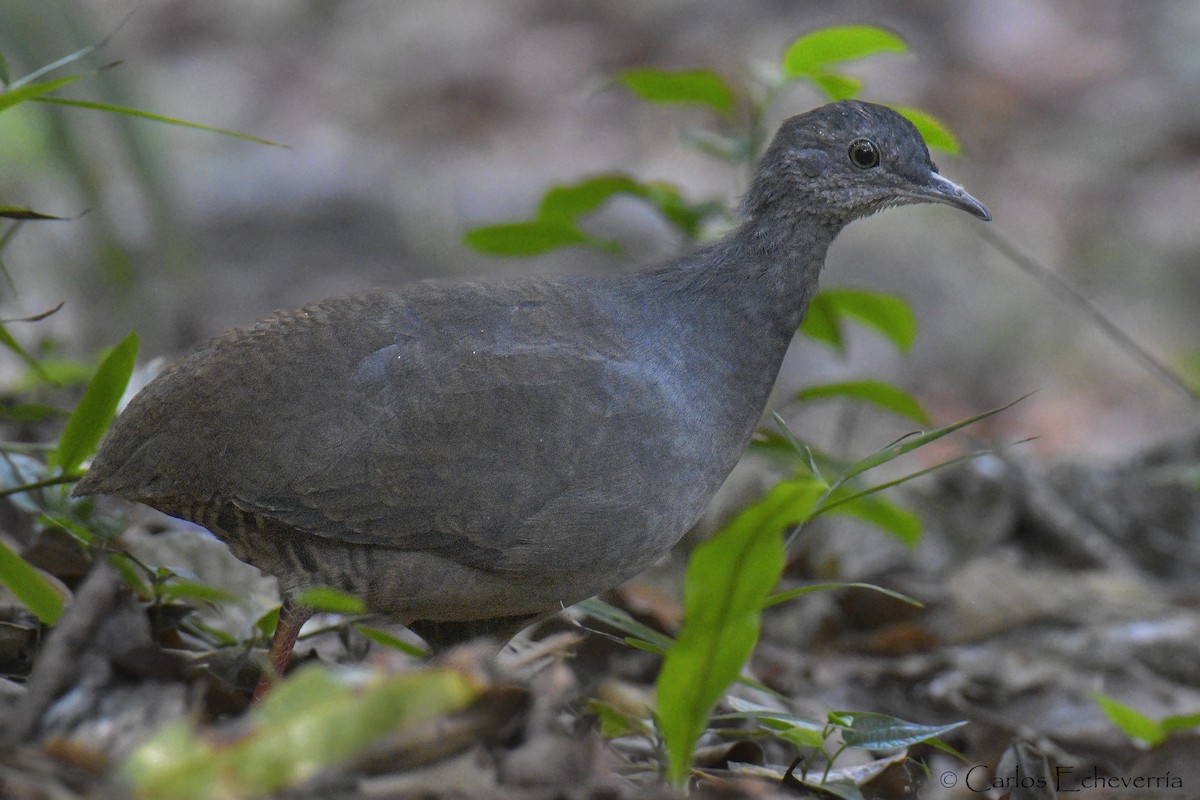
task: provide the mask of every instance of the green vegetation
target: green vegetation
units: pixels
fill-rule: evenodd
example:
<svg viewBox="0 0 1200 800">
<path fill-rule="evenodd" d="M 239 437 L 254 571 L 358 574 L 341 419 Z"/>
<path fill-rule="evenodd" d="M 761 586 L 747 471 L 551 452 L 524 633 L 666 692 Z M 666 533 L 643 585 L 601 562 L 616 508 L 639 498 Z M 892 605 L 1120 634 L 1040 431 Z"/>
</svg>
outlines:
<svg viewBox="0 0 1200 800">
<path fill-rule="evenodd" d="M 912 546 L 921 534 L 914 514 L 877 493 L 937 467 L 874 486 L 863 482 L 863 474 L 1002 409 L 928 432 L 908 435 L 860 459 L 823 452 L 780 425 L 754 445 L 757 452 L 782 459 L 793 473 L 694 551 L 686 574 L 683 625 L 674 639 L 634 621 L 624 612 L 591 599 L 580 606 L 625 633 L 630 645 L 665 654 L 657 685 L 658 707 L 643 718 L 625 714 L 597 700 L 592 705 L 607 735 L 646 735 L 661 744 L 660 774 L 680 786 L 693 774 L 693 754 L 701 735 L 748 723 L 757 735 L 776 737 L 796 747 L 797 763 L 821 763 L 820 770 L 790 770 L 789 778 L 845 798 L 859 797 L 855 784 L 830 772 L 841 749 L 900 750 L 918 742 L 931 742 L 962 723 L 926 726 L 860 711 L 830 711 L 824 721 L 809 720 L 727 696 L 757 644 L 764 608 L 818 590 L 863 586 L 830 582 L 775 591 L 790 547 L 809 521 L 826 511 L 853 514 Z M 358 692 L 324 670 L 305 669 L 284 682 L 253 714 L 251 735 L 228 743 L 209 743 L 186 724 L 173 725 L 142 745 L 126 763 L 123 773 L 147 796 L 198 798 L 292 786 L 321 766 L 347 760 L 384 732 L 463 705 L 477 692 L 471 681 L 448 669 L 400 675 Z M 58 527 L 96 557 L 109 557 L 142 600 L 153 605 L 178 601 L 226 602 L 229 595 L 163 568 L 138 562 L 116 543 L 117 526 L 94 517 L 92 501 L 72 501 L 67 490 L 105 431 L 132 376 L 138 341 L 132 332 L 99 361 L 72 412 L 42 402 L 42 394 L 69 374 L 29 354 L 0 323 L 0 343 L 31 369 L 30 400 L 8 413 L 66 417 L 66 425 L 56 444 L 39 457 L 8 453 L 8 494 L 33 512 L 41 525 Z M 740 86 L 711 70 L 631 69 L 615 75 L 616 83 L 650 103 L 699 105 L 713 111 L 715 128 L 687 132 L 689 143 L 747 173 L 765 144 L 764 116 L 782 90 L 795 84 L 808 84 L 822 100 L 856 96 L 863 84 L 844 70 L 851 61 L 907 48 L 892 32 L 868 26 L 842 26 L 808 33 L 788 46 L 774 69 Z M 646 202 L 688 241 L 698 241 L 731 224 L 733 217 L 722 200 L 690 201 L 672 184 L 610 172 L 549 188 L 532 218 L 477 228 L 465 234 L 467 245 L 497 256 L 531 256 L 566 246 L 585 246 L 616 253 L 620 245 L 586 232 L 586 216 L 617 194 Z M 917 334 L 915 316 L 903 298 L 867 290 L 829 287 L 815 298 L 801 333 L 844 353 L 844 325 L 853 322 L 872 327 L 904 352 Z M 0 59 L 0 112 L 29 101 L 93 109 L 228 134 L 260 143 L 264 140 L 115 105 L 58 97 L 53 92 L 89 76 L 87 72 L 47 78 L 93 51 L 89 47 L 12 82 Z M 867 378 L 806 387 L 793 397 L 796 403 L 820 403 L 832 398 L 861 402 L 927 426 L 930 418 L 916 397 L 882 380 Z M 52 582 L 0 543 L 0 579 L 46 625 L 54 625 L 62 611 L 62 598 Z M 954 152 L 958 144 L 944 125 L 920 110 L 902 109 L 933 146 Z M 0 237 L 0 249 L 22 223 L 51 223 L 56 217 L 18 206 L 0 204 L 0 218 L 12 221 Z M 322 591 L 304 599 L 307 604 L 343 613 L 360 613 L 358 600 Z M 245 637 L 193 624 L 188 631 L 215 648 L 247 644 Z M 414 648 L 381 630 L 359 625 L 357 629 L 376 642 L 409 652 Z M 259 620 L 250 636 L 262 639 L 273 627 L 276 611 Z M 718 703 L 733 710 L 713 715 Z"/>
</svg>

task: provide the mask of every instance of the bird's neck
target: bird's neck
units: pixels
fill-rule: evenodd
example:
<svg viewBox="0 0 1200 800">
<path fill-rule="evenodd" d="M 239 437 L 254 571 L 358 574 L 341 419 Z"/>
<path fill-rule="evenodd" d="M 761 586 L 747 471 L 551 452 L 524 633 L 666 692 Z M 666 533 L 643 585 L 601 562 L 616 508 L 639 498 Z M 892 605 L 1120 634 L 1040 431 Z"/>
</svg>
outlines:
<svg viewBox="0 0 1200 800">
<path fill-rule="evenodd" d="M 660 271 L 659 289 L 671 305 L 677 305 L 714 337 L 728 336 L 730 346 L 749 347 L 754 343 L 763 348 L 765 357 L 781 359 L 815 292 L 828 248 L 841 228 L 814 224 L 811 217 L 803 215 L 793 220 L 768 219 L 754 215 L 722 239 L 705 246 Z"/>
<path fill-rule="evenodd" d="M 771 227 L 752 217 L 725 237 L 653 273 L 644 314 L 661 315 L 654 324 L 664 336 L 658 341 L 675 349 L 683 368 L 692 373 L 714 400 L 723 406 L 740 405 L 754 422 L 764 406 L 787 349 L 817 287 L 818 276 L 835 233 L 814 226 L 790 225 L 785 236 L 769 231 Z"/>
</svg>

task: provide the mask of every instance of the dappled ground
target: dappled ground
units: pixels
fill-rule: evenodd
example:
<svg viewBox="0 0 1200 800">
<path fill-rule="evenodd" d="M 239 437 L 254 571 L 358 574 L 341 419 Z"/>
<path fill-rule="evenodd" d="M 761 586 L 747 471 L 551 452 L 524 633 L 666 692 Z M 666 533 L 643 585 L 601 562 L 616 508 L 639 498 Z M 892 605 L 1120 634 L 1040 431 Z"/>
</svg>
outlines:
<svg viewBox="0 0 1200 800">
<path fill-rule="evenodd" d="M 482 259 L 458 244 L 466 227 L 526 216 L 545 186 L 614 168 L 679 182 L 690 196 L 734 198 L 739 178 L 679 145 L 681 128 L 706 121 L 692 113 L 643 108 L 599 82 L 616 68 L 710 65 L 737 76 L 819 23 L 871 21 L 897 28 L 917 51 L 864 64 L 868 98 L 923 106 L 950 122 L 964 143 L 964 155 L 937 161 L 993 209 L 999 229 L 1067 274 L 1165 360 L 1182 367 L 1196 353 L 1200 73 L 1194 50 L 1195 11 L 1164 4 L 908 3 L 903 12 L 864 2 L 804 11 L 776 2 L 571 5 L 528 1 L 507 5 L 448 3 L 391 13 L 359 6 L 144 3 L 105 53 L 128 63 L 107 73 L 115 99 L 287 141 L 290 152 L 163 132 L 129 134 L 140 150 L 101 124 L 72 118 L 59 130 L 3 114 L 1 199 L 81 218 L 54 229 L 27 226 L 3 253 L 22 295 L 6 304 L 9 319 L 69 302 L 40 328 L 15 331 L 50 354 L 87 357 L 137 327 L 145 355 L 170 354 L 223 329 L 314 298 L 428 275 L 613 268 L 669 256 L 680 244 L 644 206 L 617 202 L 592 223 L 627 246 L 623 259 L 569 250 L 531 263 Z M 915 305 L 923 330 L 909 358 L 855 333 L 845 361 L 806 341 L 786 364 L 777 406 L 804 437 L 863 453 L 905 432 L 905 423 L 786 402 L 798 384 L 879 372 L 911 388 L 943 423 L 1041 390 L 973 435 L 986 446 L 1039 437 L 900 490 L 926 522 L 915 550 L 845 517 L 822 520 L 805 534 L 786 581 L 867 581 L 923 601 L 921 609 L 864 588 L 817 592 L 767 610 L 763 639 L 735 697 L 823 722 L 830 710 L 870 711 L 928 725 L 968 722 L 942 736 L 966 761 L 922 744 L 903 750 L 843 751 L 834 769 L 860 767 L 866 797 L 983 797 L 1001 763 L 1085 797 L 1200 797 L 1196 726 L 1165 732 L 1162 719 L 1200 712 L 1200 525 L 1194 407 L 1100 337 L 1088 320 L 1013 270 L 947 210 L 895 211 L 852 228 L 833 249 L 824 281 L 895 290 Z M 281 750 L 298 761 L 335 725 L 328 715 L 282 745 L 269 741 L 281 729 L 243 714 L 255 673 L 254 624 L 278 600 L 273 587 L 202 531 L 140 509 L 101 505 L 118 543 L 143 561 L 230 591 L 236 601 L 179 589 L 156 602 L 130 595 L 116 576 L 96 571 L 69 538 L 36 520 L 36 506 L 0 500 L 0 536 L 75 598 L 54 636 L 0 589 L 0 797 L 120 797 L 111 775 L 136 745 L 171 720 L 204 726 L 206 746 L 183 742 L 200 760 L 179 770 L 194 777 L 243 745 L 260 760 Z M 624 643 L 597 620 L 576 614 L 544 624 L 495 659 L 485 643 L 447 654 L 435 673 L 330 614 L 300 646 L 317 663 L 361 664 L 369 676 L 407 676 L 409 694 L 429 699 L 431 715 L 287 792 L 288 797 L 670 797 L 651 781 L 659 754 L 639 719 L 650 702 L 661 658 Z M 704 791 L 720 796 L 798 796 L 781 776 L 801 753 L 810 776 L 824 771 L 820 758 L 739 721 L 703 740 Z M 15 75 L 97 39 L 53 17 L 0 24 L 0 45 Z M 676 632 L 684 552 L 605 599 L 658 631 Z M 765 459 L 744 465 L 712 513 L 722 520 L 783 474 Z M 354 700 L 335 687 L 306 684 L 290 707 L 323 713 Z M 6 425 L 12 442 L 54 441 L 54 419 Z M 1118 728 L 1096 694 L 1135 708 Z M 816 102 L 799 93 L 772 111 L 779 118 Z M 119 20 L 92 19 L 103 34 Z M 1053 796 L 1037 785 L 1022 797 Z"/>
<path fill-rule="evenodd" d="M 843 752 L 833 766 L 861 782 L 866 798 L 963 798 L 981 796 L 1006 758 L 1077 797 L 1195 797 L 1200 783 L 1200 738 L 1192 725 L 1151 745 L 1114 726 L 1093 694 L 1098 692 L 1136 708 L 1153 720 L 1200 708 L 1200 606 L 1195 590 L 1200 502 L 1188 477 L 1200 452 L 1195 439 L 1112 469 L 1064 464 L 1047 467 L 1015 454 L 982 459 L 941 477 L 912 496 L 927 521 L 926 536 L 913 551 L 890 545 L 876 532 L 820 527 L 811 532 L 788 568 L 784 587 L 836 574 L 893 588 L 925 603 L 921 609 L 872 591 L 845 589 L 810 594 L 768 610 L 762 641 L 745 674 L 762 684 L 737 686 L 732 697 L 821 722 L 831 710 L 876 712 L 924 724 L 969 723 L 942 736 L 966 761 L 921 744 L 905 750 Z M 315 716 L 286 739 L 271 741 L 271 724 L 241 716 L 255 673 L 250 651 L 236 644 L 215 651 L 203 643 L 206 628 L 244 632 L 273 601 L 271 582 L 233 558 L 207 532 L 140 510 L 118 540 L 146 562 L 167 564 L 243 598 L 239 603 L 138 602 L 113 572 L 92 572 L 55 634 L 45 640 L 31 616 L 11 600 L 4 602 L 5 733 L 22 733 L 0 756 L 0 783 L 9 798 L 119 797 L 111 771 L 158 726 L 177 719 L 205 726 L 204 742 L 218 753 L 259 739 L 257 754 L 324 752 L 330 690 L 305 686 L 287 702 L 294 712 Z M 572 612 L 538 627 L 493 659 L 495 648 L 484 641 L 449 652 L 434 663 L 470 686 L 467 708 L 409 724 L 281 797 L 633 797 L 670 795 L 653 780 L 659 757 L 645 719 L 661 657 L 627 645 L 600 621 Z M 819 773 L 824 767 L 814 751 L 764 737 L 760 726 L 743 721 L 714 723 L 697 756 L 702 787 L 721 797 L 797 796 L 802 790 L 779 785 L 798 753 Z M 329 616 L 300 644 L 301 661 L 354 664 L 366 675 L 423 675 L 421 661 L 380 646 Z M 679 623 L 674 560 L 605 598 L 651 627 L 673 634 Z M 83 568 L 61 537 L 42 532 L 25 552 L 35 564 L 70 581 Z M 1095 788 L 1102 785 L 1161 785 L 1159 792 Z M 406 690 L 436 697 L 437 687 L 418 681 Z M 203 773 L 185 762 L 182 775 Z"/>
</svg>

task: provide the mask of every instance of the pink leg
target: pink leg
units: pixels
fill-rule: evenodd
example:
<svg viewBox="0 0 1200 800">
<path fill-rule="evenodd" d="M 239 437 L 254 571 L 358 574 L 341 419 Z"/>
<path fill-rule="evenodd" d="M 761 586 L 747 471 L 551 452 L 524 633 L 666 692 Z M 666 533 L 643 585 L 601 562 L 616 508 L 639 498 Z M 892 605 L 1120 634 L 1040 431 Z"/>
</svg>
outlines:
<svg viewBox="0 0 1200 800">
<path fill-rule="evenodd" d="M 264 670 L 253 695 L 253 701 L 258 702 L 268 691 L 277 677 L 283 676 L 290 661 L 293 649 L 302 626 L 315 613 L 312 609 L 296 604 L 290 593 L 284 593 L 276 629 L 274 633 L 268 655 L 268 667 Z"/>
</svg>

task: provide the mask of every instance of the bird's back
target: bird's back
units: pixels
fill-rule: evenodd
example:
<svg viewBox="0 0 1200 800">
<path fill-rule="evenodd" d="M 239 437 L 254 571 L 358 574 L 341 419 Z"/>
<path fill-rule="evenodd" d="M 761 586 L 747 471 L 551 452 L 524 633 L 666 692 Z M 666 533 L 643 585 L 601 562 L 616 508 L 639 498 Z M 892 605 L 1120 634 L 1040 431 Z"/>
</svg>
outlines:
<svg viewBox="0 0 1200 800">
<path fill-rule="evenodd" d="M 116 494 L 204 524 L 232 541 L 239 555 L 261 562 L 287 529 L 328 543 L 414 552 L 491 574 L 554 576 L 578 583 L 584 575 L 589 594 L 644 567 L 695 521 L 726 469 L 711 453 L 712 437 L 691 428 L 700 399 L 695 376 L 672 370 L 670 344 L 660 341 L 663 309 L 642 309 L 619 280 L 535 278 L 509 282 L 415 284 L 403 290 L 338 298 L 274 317 L 215 339 L 179 361 L 138 394 L 112 428 L 79 492 Z"/>
</svg>

